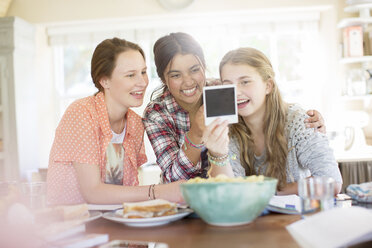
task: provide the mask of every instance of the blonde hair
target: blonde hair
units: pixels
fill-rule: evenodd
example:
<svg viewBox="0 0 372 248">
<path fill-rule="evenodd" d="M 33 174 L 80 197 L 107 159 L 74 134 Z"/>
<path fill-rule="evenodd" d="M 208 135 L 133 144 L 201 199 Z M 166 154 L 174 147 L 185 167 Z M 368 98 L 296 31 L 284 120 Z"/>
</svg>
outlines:
<svg viewBox="0 0 372 248">
<path fill-rule="evenodd" d="M 271 82 L 272 86 L 272 90 L 266 97 L 266 105 L 264 119 L 264 126 L 266 157 L 265 164 L 267 164 L 265 175 L 271 177 L 278 178 L 278 189 L 282 189 L 286 184 L 286 166 L 288 151 L 288 146 L 285 131 L 285 126 L 287 110 L 287 104 L 283 101 L 275 81 L 275 74 L 268 58 L 261 52 L 253 48 L 241 48 L 228 52 L 223 58 L 219 67 L 220 74 L 224 65 L 229 64 L 244 64 L 255 68 L 265 82 Z M 245 168 L 247 175 L 261 174 L 261 168 L 256 172 L 254 168 L 254 153 L 255 147 L 251 131 L 245 123 L 242 117 L 239 115 L 239 123 L 233 124 L 230 128 L 230 136 L 237 138 L 240 148 L 240 157 L 242 166 Z"/>
</svg>

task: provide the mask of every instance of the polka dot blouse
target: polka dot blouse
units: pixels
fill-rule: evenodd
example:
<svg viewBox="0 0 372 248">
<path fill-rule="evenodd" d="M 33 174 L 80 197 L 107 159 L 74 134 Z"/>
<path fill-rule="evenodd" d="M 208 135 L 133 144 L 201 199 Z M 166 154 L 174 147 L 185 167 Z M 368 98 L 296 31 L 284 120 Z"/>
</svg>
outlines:
<svg viewBox="0 0 372 248">
<path fill-rule="evenodd" d="M 49 204 L 75 204 L 85 202 L 79 189 L 79 184 L 77 180 L 77 176 L 72 164 L 76 163 L 92 165 L 99 165 L 101 174 L 101 181 L 105 182 L 106 150 L 112 138 L 112 134 L 103 93 L 99 93 L 95 96 L 92 96 L 77 100 L 68 107 L 61 120 L 57 128 L 54 141 L 49 158 L 49 164 L 47 178 L 47 199 Z M 130 186 L 138 185 L 138 173 L 137 168 L 147 161 L 143 142 L 144 130 L 141 118 L 136 113 L 129 109 L 126 116 L 127 122 L 127 129 L 123 143 L 125 154 L 123 166 L 123 185 Z"/>
</svg>

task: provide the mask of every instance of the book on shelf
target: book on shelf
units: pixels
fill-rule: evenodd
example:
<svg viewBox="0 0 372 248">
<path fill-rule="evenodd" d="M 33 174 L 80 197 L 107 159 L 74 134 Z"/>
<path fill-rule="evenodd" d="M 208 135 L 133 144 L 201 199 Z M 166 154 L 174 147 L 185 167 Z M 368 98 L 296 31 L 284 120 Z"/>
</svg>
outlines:
<svg viewBox="0 0 372 248">
<path fill-rule="evenodd" d="M 364 52 L 363 43 L 363 39 L 364 37 L 363 30 L 362 26 L 348 26 L 350 27 L 345 27 L 343 30 L 343 41 L 344 53 L 344 57 L 360 57 L 364 55 L 363 50 Z"/>
</svg>

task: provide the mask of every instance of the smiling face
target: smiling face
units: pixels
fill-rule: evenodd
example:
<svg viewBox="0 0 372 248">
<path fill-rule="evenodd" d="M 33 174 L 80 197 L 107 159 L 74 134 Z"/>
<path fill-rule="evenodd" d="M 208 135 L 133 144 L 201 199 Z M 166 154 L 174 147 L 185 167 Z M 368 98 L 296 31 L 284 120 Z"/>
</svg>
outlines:
<svg viewBox="0 0 372 248">
<path fill-rule="evenodd" d="M 139 51 L 135 50 L 127 50 L 127 51 L 120 53 L 117 57 L 114 69 L 110 77 L 103 77 L 100 82 L 103 88 L 104 88 L 105 98 L 109 105 L 113 105 L 126 110 L 131 107 L 138 107 L 142 105 L 144 96 L 148 83 L 147 67 L 146 66 L 145 60 Z"/>
<path fill-rule="evenodd" d="M 257 115 L 263 116 L 265 111 L 265 104 L 266 96 L 270 93 L 272 84 L 268 81 L 264 81 L 261 76 L 255 68 L 246 64 L 236 64 L 226 63 L 221 69 L 221 79 L 224 84 L 233 84 L 237 86 L 237 91 L 238 113 L 240 115 L 243 117 L 249 117 Z"/>
<path fill-rule="evenodd" d="M 191 54 L 177 54 L 171 61 L 167 66 L 164 72 L 164 76 L 165 82 L 169 90 L 178 103 L 185 109 L 189 109 L 191 105 L 197 104 L 201 98 L 202 92 L 205 82 L 205 77 L 204 70 L 200 62 L 195 55 Z"/>
</svg>

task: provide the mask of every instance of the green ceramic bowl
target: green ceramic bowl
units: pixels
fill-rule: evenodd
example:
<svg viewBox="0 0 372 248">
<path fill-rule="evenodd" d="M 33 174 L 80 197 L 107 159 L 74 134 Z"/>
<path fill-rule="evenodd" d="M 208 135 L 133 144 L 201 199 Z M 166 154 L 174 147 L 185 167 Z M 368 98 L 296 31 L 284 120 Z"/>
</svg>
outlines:
<svg viewBox="0 0 372 248">
<path fill-rule="evenodd" d="M 183 194 L 185 200 L 194 211 L 208 224 L 220 226 L 232 226 L 246 224 L 252 222 L 265 208 L 276 191 L 277 179 L 265 177 L 264 181 L 258 182 L 221 182 L 199 183 L 185 183 L 180 185 L 182 194 Z"/>
</svg>

